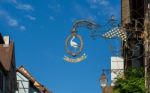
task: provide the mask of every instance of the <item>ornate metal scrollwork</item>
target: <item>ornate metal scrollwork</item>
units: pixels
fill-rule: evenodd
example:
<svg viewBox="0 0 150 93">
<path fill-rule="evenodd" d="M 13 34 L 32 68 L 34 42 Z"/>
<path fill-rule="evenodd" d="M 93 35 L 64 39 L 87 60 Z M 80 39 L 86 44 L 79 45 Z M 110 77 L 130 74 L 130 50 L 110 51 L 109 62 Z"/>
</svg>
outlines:
<svg viewBox="0 0 150 93">
<path fill-rule="evenodd" d="M 127 53 L 131 54 L 130 55 L 127 60 L 131 60 L 145 55 L 142 53 L 141 52 L 138 56 L 136 52 L 140 50 L 141 50 L 143 42 L 142 38 L 144 26 L 138 21 L 133 19 L 131 21 L 134 23 L 130 23 L 127 27 L 123 27 L 122 25 L 117 24 L 116 19 L 115 21 L 114 16 L 107 25 L 109 25 L 109 29 L 105 24 L 106 28 L 105 31 L 107 31 L 107 32 L 100 34 L 101 33 L 96 33 L 95 30 L 97 30 L 100 26 L 97 24 L 91 21 L 87 20 L 79 20 L 74 23 L 71 31 L 71 35 L 70 35 L 66 38 L 65 45 L 66 54 L 67 52 L 70 57 L 70 61 L 71 59 L 72 58 L 79 57 L 82 52 L 84 46 L 82 37 L 78 34 L 78 32 L 77 28 L 81 27 L 85 27 L 89 29 L 90 29 L 91 33 L 91 37 L 95 38 L 96 37 L 101 37 L 107 39 L 112 39 L 118 37 L 123 42 L 124 46 L 119 49 L 115 49 L 114 47 L 110 47 L 114 49 L 112 49 L 112 53 L 120 54 L 119 53 L 119 52 L 122 53 L 122 51 L 127 50 L 126 54 Z M 132 39 L 136 39 L 134 44 L 129 43 L 128 41 L 131 41 Z M 80 42 L 71 41 L 72 38 L 75 38 L 79 40 Z M 74 51 L 68 47 L 70 45 L 77 50 L 75 51 Z M 101 29 L 103 29 L 103 26 L 101 26 Z M 135 26 L 135 27 L 133 26 L 134 24 Z M 86 58 L 85 56 L 84 58 Z M 72 43 L 69 43 L 70 42 Z"/>
</svg>

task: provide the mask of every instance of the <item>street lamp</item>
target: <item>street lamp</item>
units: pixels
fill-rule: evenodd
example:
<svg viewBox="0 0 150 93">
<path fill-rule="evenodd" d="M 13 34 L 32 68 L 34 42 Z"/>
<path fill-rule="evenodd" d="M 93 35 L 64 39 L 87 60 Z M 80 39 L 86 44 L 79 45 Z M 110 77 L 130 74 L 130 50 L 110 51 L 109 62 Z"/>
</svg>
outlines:
<svg viewBox="0 0 150 93">
<path fill-rule="evenodd" d="M 100 82 L 102 89 L 103 93 L 105 93 L 105 89 L 107 85 L 107 79 L 105 74 L 103 73 L 105 72 L 103 72 L 100 78 Z"/>
<path fill-rule="evenodd" d="M 108 83 L 108 80 L 106 76 L 107 74 L 108 72 L 108 74 L 111 73 L 112 74 L 113 73 L 117 74 L 115 75 L 118 76 L 122 75 L 123 71 L 123 69 L 105 69 L 101 70 L 103 71 L 100 78 L 100 85 L 102 89 L 103 92 L 101 93 L 112 93 L 113 91 L 113 87 L 114 89 L 116 82 L 116 78 L 115 80 L 114 75 L 113 77 L 114 79 L 111 80 L 111 84 Z M 106 74 L 106 75 L 105 76 L 105 74 Z"/>
<path fill-rule="evenodd" d="M 104 73 L 102 73 L 100 80 L 101 87 L 103 88 L 107 86 L 107 79 Z"/>
</svg>

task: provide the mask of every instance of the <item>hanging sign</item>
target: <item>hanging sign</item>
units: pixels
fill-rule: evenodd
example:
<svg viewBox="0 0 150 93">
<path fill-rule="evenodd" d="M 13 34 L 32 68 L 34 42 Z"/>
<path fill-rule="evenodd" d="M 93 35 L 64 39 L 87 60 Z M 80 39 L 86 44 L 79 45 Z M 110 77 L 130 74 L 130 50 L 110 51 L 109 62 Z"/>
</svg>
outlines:
<svg viewBox="0 0 150 93">
<path fill-rule="evenodd" d="M 64 56 L 64 60 L 68 62 L 75 62 L 73 63 L 77 62 L 80 62 L 86 59 L 87 57 L 85 53 L 81 54 L 81 53 L 83 49 L 83 40 L 81 36 L 75 33 L 73 33 L 67 37 L 65 43 L 65 51 L 67 52 L 68 56 Z"/>
</svg>

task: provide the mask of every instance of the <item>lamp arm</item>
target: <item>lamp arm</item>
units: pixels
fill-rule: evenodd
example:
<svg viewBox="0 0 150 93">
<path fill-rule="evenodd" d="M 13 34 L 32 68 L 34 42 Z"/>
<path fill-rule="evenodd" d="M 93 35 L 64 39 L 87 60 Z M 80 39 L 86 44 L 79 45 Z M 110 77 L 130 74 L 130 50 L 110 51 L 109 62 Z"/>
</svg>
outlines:
<svg viewBox="0 0 150 93">
<path fill-rule="evenodd" d="M 89 20 L 79 20 L 75 21 L 75 23 L 73 25 L 73 27 L 71 31 L 71 32 L 75 32 L 76 34 L 77 31 L 78 26 L 79 27 L 83 27 L 84 26 L 91 30 L 97 30 L 100 26 L 96 23 Z"/>
</svg>

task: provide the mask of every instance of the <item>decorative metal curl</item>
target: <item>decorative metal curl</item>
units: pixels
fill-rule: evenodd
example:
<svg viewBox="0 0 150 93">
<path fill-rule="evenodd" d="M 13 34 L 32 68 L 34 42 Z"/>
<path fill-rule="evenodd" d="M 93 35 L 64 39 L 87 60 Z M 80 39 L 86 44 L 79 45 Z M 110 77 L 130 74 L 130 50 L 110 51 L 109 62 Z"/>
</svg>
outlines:
<svg viewBox="0 0 150 93">
<path fill-rule="evenodd" d="M 77 28 L 79 27 L 83 27 L 84 26 L 91 30 L 91 31 L 96 30 L 101 26 L 96 23 L 92 21 L 88 20 L 78 20 L 74 22 L 76 23 L 73 24 L 73 27 L 71 31 L 73 32 L 77 32 Z"/>
</svg>

